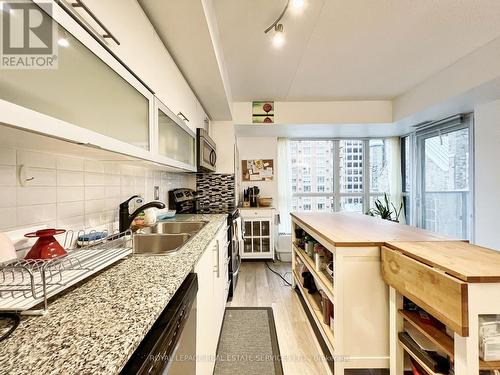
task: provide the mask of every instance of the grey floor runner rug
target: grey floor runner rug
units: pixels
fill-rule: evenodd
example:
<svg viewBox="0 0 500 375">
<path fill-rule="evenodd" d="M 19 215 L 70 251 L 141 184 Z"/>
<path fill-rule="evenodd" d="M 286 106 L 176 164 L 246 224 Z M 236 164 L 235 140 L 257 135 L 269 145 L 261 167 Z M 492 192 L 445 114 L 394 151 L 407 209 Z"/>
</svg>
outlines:
<svg viewBox="0 0 500 375">
<path fill-rule="evenodd" d="M 282 375 L 283 373 L 272 308 L 258 307 L 228 307 L 226 310 L 220 339 L 219 343 L 214 375 Z"/>
</svg>

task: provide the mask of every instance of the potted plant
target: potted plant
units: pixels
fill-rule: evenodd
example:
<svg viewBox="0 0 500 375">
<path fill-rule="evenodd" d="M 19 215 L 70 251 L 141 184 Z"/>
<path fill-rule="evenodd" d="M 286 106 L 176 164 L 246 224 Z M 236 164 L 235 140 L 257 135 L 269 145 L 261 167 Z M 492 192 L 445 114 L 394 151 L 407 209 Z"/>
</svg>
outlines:
<svg viewBox="0 0 500 375">
<path fill-rule="evenodd" d="M 398 210 L 393 203 L 389 201 L 388 193 L 384 193 L 383 201 L 378 197 L 374 202 L 375 208 L 370 209 L 367 213 L 367 215 L 374 216 L 378 216 L 383 219 L 395 222 L 399 222 L 399 220 L 403 207 L 402 201 Z"/>
</svg>

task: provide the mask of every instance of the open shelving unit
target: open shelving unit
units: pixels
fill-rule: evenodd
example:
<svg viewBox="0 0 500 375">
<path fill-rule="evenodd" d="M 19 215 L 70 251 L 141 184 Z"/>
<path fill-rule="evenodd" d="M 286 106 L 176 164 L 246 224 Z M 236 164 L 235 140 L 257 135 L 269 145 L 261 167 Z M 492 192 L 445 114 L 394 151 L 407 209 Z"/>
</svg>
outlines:
<svg viewBox="0 0 500 375">
<path fill-rule="evenodd" d="M 331 327 L 323 322 L 321 303 L 320 298 L 322 297 L 317 293 L 313 294 L 309 294 L 307 290 L 301 285 L 300 281 L 300 277 L 297 275 L 295 270 L 293 271 L 297 286 L 301 293 L 309 309 L 312 314 L 314 320 L 327 346 L 331 353 L 335 352 L 334 351 L 334 334 L 331 329 Z"/>
<path fill-rule="evenodd" d="M 311 257 L 306 254 L 305 251 L 293 244 L 294 249 L 295 253 L 313 276 L 317 285 L 326 293 L 329 299 L 333 302 L 333 279 L 324 271 L 316 271 L 315 264 Z"/>
<path fill-rule="evenodd" d="M 332 373 L 341 375 L 351 369 L 381 369 L 389 367 L 389 352 L 387 344 L 389 337 L 389 326 L 387 310 L 388 301 L 387 288 L 380 275 L 380 247 L 372 244 L 365 246 L 335 246 L 312 228 L 303 224 L 292 215 L 292 255 L 293 285 L 304 299 L 304 306 L 312 316 L 311 325 L 316 326 L 318 340 L 324 342 L 333 360 Z M 313 258 L 298 246 L 295 229 L 301 229 L 319 243 L 333 255 L 333 278 L 324 270 L 318 271 Z M 333 305 L 333 319 L 330 324 L 324 324 L 321 304 L 322 298 L 319 293 L 311 294 L 302 284 L 302 278 L 297 267 L 297 262 L 312 275 L 317 289 L 322 291 Z"/>
<path fill-rule="evenodd" d="M 446 375 L 439 372 L 436 372 L 431 369 L 413 353 L 413 351 L 406 346 L 403 342 L 399 341 L 399 343 L 408 355 L 412 358 L 425 370 L 428 375 Z"/>
<path fill-rule="evenodd" d="M 403 375 L 405 366 L 405 353 L 415 360 L 430 375 L 437 374 L 418 358 L 417 353 L 400 340 L 399 333 L 405 331 L 405 323 L 411 326 L 433 343 L 442 355 L 446 355 L 455 375 L 476 375 L 482 370 L 500 370 L 500 361 L 483 361 L 479 356 L 479 316 L 484 315 L 497 315 L 500 311 L 500 275 L 476 276 L 470 277 L 459 272 L 451 267 L 447 269 L 437 262 L 431 262 L 422 257 L 416 258 L 409 250 L 414 249 L 405 244 L 395 244 L 390 247 L 382 247 L 382 272 L 384 279 L 390 286 L 391 345 L 391 374 Z M 407 298 L 432 317 L 443 324 L 443 329 L 420 319 L 420 313 L 403 309 L 403 298 Z M 467 245 L 458 243 L 452 245 L 459 249 Z M 488 255 L 483 248 L 478 255 Z M 467 256 L 473 257 L 473 250 Z M 445 257 L 441 262 L 448 262 Z M 406 247 L 401 249 L 395 245 Z M 474 271 L 472 267 L 462 269 L 470 269 Z M 457 264 L 456 259 L 453 265 Z"/>
<path fill-rule="evenodd" d="M 441 330 L 429 324 L 422 323 L 419 318 L 419 313 L 411 311 L 407 311 L 400 309 L 398 312 L 404 319 L 443 351 L 453 360 L 454 354 L 454 343 L 451 337 Z"/>
<path fill-rule="evenodd" d="M 419 318 L 419 314 L 413 311 L 399 310 L 398 312 L 406 322 L 410 324 L 438 347 L 438 348 L 449 356 L 451 362 L 455 361 L 454 339 L 445 332 L 429 324 L 422 323 Z M 490 361 L 486 362 L 480 359 L 479 360 L 479 370 L 500 370 L 500 361 Z M 414 357 L 410 350 L 402 343 L 400 342 L 407 353 Z"/>
</svg>

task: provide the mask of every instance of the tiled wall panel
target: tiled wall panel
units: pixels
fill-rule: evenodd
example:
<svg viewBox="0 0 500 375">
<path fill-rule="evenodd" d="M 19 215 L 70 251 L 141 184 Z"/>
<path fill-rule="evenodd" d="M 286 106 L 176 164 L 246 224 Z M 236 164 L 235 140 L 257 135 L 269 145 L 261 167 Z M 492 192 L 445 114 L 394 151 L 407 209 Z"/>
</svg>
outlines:
<svg viewBox="0 0 500 375">
<path fill-rule="evenodd" d="M 207 213 L 212 213 L 225 212 L 235 207 L 235 181 L 234 174 L 224 174 L 211 173 L 207 174 L 196 174 L 196 188 L 202 212 Z"/>
<path fill-rule="evenodd" d="M 135 194 L 141 195 L 147 200 L 153 200 L 154 185 L 160 186 L 160 199 L 167 204 L 168 190 L 178 187 L 195 187 L 195 175 L 184 173 L 168 173 L 154 168 L 140 167 L 119 162 L 105 162 L 0 146 L 0 207 L 2 211 L 0 218 L 0 232 L 7 232 L 24 228 L 45 227 L 58 227 L 77 230 L 95 228 L 113 230 L 117 225 L 119 203 Z M 27 181 L 21 182 L 20 169 L 22 165 Z"/>
</svg>

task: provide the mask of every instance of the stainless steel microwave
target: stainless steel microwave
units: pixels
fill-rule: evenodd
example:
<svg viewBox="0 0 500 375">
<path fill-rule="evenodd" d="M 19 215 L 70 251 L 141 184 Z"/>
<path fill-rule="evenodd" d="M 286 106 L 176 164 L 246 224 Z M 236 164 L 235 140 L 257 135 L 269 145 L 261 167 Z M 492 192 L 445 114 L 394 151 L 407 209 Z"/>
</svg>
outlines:
<svg viewBox="0 0 500 375">
<path fill-rule="evenodd" d="M 216 172 L 216 160 L 217 162 L 216 146 L 215 142 L 211 139 L 207 131 L 201 128 L 197 128 L 197 166 L 198 172 Z"/>
</svg>

